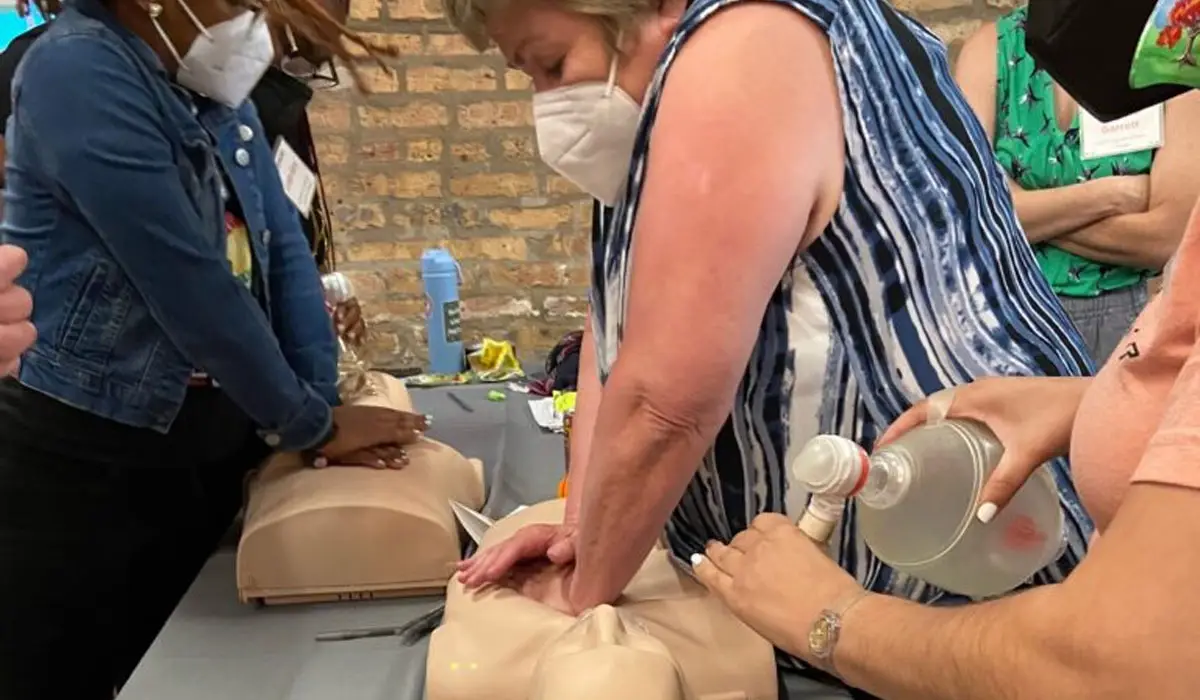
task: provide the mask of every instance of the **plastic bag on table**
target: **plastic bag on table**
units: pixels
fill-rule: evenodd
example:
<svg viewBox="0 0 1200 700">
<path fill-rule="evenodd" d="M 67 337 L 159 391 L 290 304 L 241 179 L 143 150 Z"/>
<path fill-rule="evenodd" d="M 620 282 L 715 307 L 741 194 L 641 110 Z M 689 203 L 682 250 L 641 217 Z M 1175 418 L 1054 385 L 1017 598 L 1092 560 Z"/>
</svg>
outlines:
<svg viewBox="0 0 1200 700">
<path fill-rule="evenodd" d="M 365 364 L 358 355 L 354 346 L 342 333 L 338 335 L 338 375 L 337 384 L 339 395 L 344 403 L 351 403 L 363 397 L 377 394 L 383 390 Z M 326 303 L 332 318 L 338 305 L 356 299 L 353 287 L 349 279 L 342 274 L 337 272 L 324 275 L 321 279 Z"/>
</svg>

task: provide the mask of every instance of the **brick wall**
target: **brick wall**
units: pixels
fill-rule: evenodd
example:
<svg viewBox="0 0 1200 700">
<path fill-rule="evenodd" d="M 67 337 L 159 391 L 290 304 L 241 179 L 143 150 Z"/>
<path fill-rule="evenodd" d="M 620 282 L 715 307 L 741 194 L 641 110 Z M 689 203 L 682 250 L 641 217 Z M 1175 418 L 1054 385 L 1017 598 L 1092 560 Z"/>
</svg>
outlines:
<svg viewBox="0 0 1200 700">
<path fill-rule="evenodd" d="M 513 340 L 524 359 L 538 361 L 563 333 L 581 327 L 586 296 L 590 206 L 568 183 L 539 164 L 534 140 L 528 80 L 507 68 L 498 54 L 477 55 L 441 18 L 439 0 L 351 0 L 351 18 L 357 27 L 401 52 L 400 68 L 393 74 L 370 68 L 366 77 L 375 94 L 365 98 L 347 86 L 321 93 L 310 109 L 328 197 L 334 213 L 340 269 L 352 276 L 371 324 L 370 355 L 375 362 L 392 367 L 419 365 L 425 353 L 419 259 L 424 248 L 444 244 L 463 263 L 464 337 L 471 340 L 485 335 Z M 896 6 L 919 17 L 954 47 L 983 21 L 1016 4 L 1018 0 L 895 0 Z"/>
</svg>

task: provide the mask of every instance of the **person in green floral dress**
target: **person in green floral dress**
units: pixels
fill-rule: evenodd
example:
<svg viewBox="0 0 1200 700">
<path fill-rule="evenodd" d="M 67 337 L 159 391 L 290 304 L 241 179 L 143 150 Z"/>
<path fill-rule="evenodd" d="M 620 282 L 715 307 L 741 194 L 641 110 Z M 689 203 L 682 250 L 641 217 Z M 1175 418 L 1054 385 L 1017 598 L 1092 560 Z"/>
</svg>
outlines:
<svg viewBox="0 0 1200 700">
<path fill-rule="evenodd" d="M 1200 137 L 1186 133 L 1200 118 L 1200 99 L 1194 91 L 1172 100 L 1166 105 L 1163 147 L 1091 159 L 1082 157 L 1079 107 L 1034 61 L 1025 48 L 1026 8 L 1018 8 L 979 30 L 963 45 L 955 76 L 991 139 L 997 159 L 1008 176 L 1016 211 L 1043 271 L 1089 347 L 1095 362 L 1103 362 L 1116 348 L 1147 300 L 1147 281 L 1160 273 L 1179 241 L 1200 188 Z"/>
</svg>

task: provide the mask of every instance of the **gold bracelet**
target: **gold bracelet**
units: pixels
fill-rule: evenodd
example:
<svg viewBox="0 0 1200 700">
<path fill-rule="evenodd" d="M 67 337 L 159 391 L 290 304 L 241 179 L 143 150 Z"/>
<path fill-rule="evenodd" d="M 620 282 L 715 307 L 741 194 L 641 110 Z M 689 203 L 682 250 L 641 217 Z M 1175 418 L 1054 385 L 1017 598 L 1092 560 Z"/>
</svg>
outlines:
<svg viewBox="0 0 1200 700">
<path fill-rule="evenodd" d="M 810 655 L 817 660 L 830 672 L 835 672 L 833 661 L 833 656 L 841 631 L 844 616 L 857 604 L 870 595 L 869 591 L 864 589 L 857 591 L 847 598 L 839 605 L 822 610 L 817 619 L 810 628 L 808 639 Z"/>
</svg>

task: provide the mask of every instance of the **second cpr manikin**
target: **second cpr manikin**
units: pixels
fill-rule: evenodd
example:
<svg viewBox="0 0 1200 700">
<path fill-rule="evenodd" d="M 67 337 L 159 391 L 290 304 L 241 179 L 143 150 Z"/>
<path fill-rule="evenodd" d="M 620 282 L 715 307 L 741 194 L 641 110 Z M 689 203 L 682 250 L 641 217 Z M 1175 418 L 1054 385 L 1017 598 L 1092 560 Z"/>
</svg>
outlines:
<svg viewBox="0 0 1200 700">
<path fill-rule="evenodd" d="M 448 587 L 444 623 L 432 636 L 427 665 L 426 700 L 706 700 L 777 700 L 778 692 L 773 646 L 738 620 L 699 584 L 671 564 L 664 549 L 654 549 L 616 606 L 601 606 L 576 619 L 500 586 L 469 593 L 455 579 Z M 482 549 L 497 545 L 525 524 L 562 522 L 564 500 L 536 504 L 496 523 L 483 540 Z"/>
<path fill-rule="evenodd" d="M 238 588 L 244 602 L 293 603 L 441 593 L 452 575 L 461 550 L 458 531 L 448 499 L 479 509 L 485 497 L 481 464 L 436 441 L 424 437 L 407 448 L 410 463 L 401 470 L 361 468 L 310 468 L 295 454 L 277 455 L 252 479 L 237 560 Z M 382 373 L 369 373 L 369 388 L 352 402 L 412 411 L 412 403 L 403 382 Z"/>
</svg>

